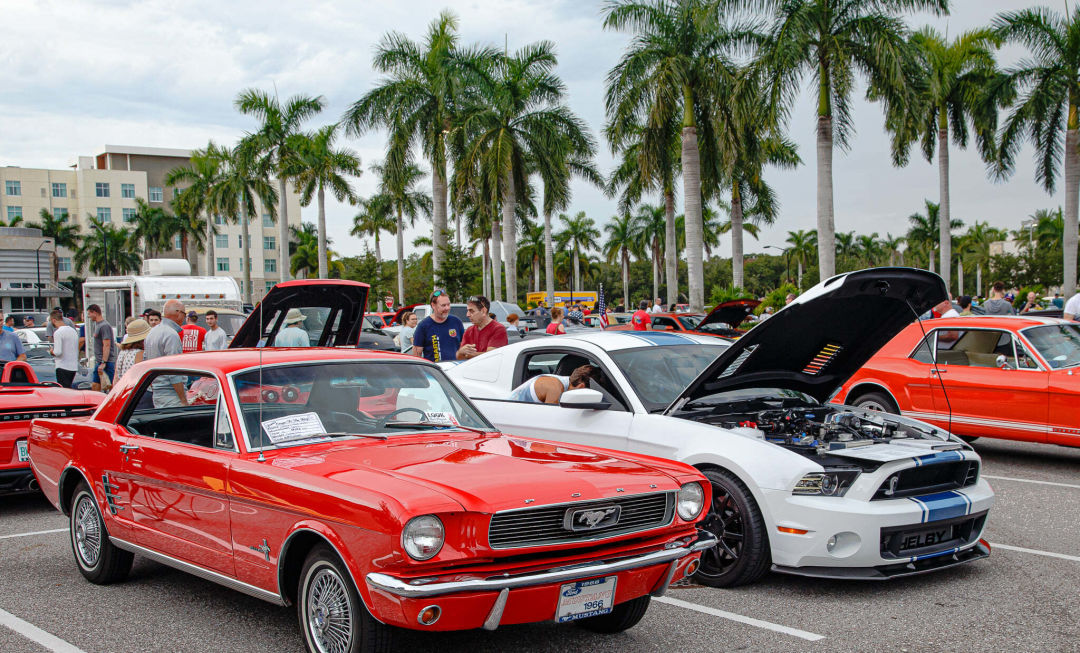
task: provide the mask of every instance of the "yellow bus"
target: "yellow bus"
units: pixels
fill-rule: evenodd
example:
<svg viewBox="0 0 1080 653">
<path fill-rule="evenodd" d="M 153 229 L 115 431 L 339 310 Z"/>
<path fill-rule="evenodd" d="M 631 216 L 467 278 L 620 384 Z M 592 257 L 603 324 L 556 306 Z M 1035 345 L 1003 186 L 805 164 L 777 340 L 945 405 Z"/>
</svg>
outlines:
<svg viewBox="0 0 1080 653">
<path fill-rule="evenodd" d="M 579 303 L 590 310 L 594 310 L 598 299 L 597 292 L 593 291 L 555 291 L 555 306 L 565 307 L 570 304 Z M 528 292 L 526 298 L 526 302 L 529 307 L 537 306 L 542 301 L 547 302 L 547 292 Z"/>
</svg>

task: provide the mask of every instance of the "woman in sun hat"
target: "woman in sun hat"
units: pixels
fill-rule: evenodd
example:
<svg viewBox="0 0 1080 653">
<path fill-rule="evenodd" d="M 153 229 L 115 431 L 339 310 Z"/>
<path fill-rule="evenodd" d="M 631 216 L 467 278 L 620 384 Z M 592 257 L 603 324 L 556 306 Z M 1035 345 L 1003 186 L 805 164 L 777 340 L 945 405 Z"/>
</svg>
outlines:
<svg viewBox="0 0 1080 653">
<path fill-rule="evenodd" d="M 137 318 L 126 325 L 126 334 L 120 345 L 120 351 L 117 358 L 114 378 L 118 383 L 128 369 L 143 360 L 144 348 L 144 340 L 150 332 L 151 328 L 147 321 Z"/>
<path fill-rule="evenodd" d="M 300 325 L 307 319 L 300 310 L 295 308 L 290 308 L 286 315 L 285 322 L 285 328 L 281 329 L 274 339 L 273 347 L 311 347 L 308 333 Z"/>
</svg>

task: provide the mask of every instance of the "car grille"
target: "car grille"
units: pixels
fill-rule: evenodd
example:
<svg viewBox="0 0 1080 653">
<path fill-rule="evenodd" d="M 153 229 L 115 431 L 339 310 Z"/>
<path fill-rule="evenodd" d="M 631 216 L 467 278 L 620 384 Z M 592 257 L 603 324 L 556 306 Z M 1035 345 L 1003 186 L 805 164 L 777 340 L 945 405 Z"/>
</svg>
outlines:
<svg viewBox="0 0 1080 653">
<path fill-rule="evenodd" d="M 496 549 L 517 548 L 579 542 L 585 542 L 652 529 L 669 524 L 673 520 L 676 492 L 661 492 L 593 501 L 579 502 L 506 511 L 494 514 L 489 525 L 489 545 Z M 564 526 L 568 513 L 573 511 L 605 509 L 617 505 L 620 509 L 618 521 L 607 525 L 601 524 L 596 528 L 574 531 Z"/>
<path fill-rule="evenodd" d="M 890 475 L 877 490 L 871 500 L 878 500 L 899 498 L 952 490 L 973 485 L 978 481 L 979 461 L 963 460 L 953 462 L 933 464 L 903 469 Z M 892 478 L 897 478 L 894 486 Z"/>
<path fill-rule="evenodd" d="M 882 558 L 893 559 L 926 556 L 973 544 L 981 533 L 985 524 L 987 512 L 977 514 L 915 525 L 882 528 L 880 548 Z M 931 542 L 926 539 L 928 533 L 933 533 L 935 539 Z"/>
</svg>

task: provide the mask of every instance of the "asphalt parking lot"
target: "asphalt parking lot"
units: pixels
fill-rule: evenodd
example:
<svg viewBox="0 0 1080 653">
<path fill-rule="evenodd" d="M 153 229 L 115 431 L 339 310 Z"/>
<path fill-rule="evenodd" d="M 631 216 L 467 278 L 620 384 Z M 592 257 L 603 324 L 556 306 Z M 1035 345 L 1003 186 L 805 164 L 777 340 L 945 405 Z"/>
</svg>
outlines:
<svg viewBox="0 0 1080 653">
<path fill-rule="evenodd" d="M 542 651 L 892 651 L 1080 651 L 1080 449 L 980 440 L 975 445 L 984 458 L 983 473 L 998 494 L 985 537 L 994 546 L 991 558 L 940 573 L 882 583 L 824 581 L 771 574 L 755 586 L 718 591 L 696 586 L 673 588 L 665 598 L 655 601 L 641 624 L 626 633 L 605 638 L 571 626 L 544 624 L 502 628 L 497 631 L 431 635 L 402 632 L 399 650 L 482 653 L 515 649 Z M 39 496 L 0 497 L 0 652 L 9 653 L 51 651 L 61 653 L 302 651 L 294 610 L 273 606 L 138 557 L 128 582 L 103 588 L 86 582 L 75 568 L 66 533 L 66 519 Z"/>
</svg>

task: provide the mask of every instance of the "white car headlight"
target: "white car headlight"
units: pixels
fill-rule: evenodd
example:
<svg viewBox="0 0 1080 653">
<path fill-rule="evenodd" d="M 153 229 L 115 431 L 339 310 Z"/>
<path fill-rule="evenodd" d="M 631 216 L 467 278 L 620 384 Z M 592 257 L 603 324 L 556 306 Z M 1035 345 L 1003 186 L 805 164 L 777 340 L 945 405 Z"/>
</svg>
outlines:
<svg viewBox="0 0 1080 653">
<path fill-rule="evenodd" d="M 432 558 L 440 551 L 445 539 L 445 530 L 443 524 L 439 518 L 433 515 L 423 515 L 412 519 L 408 522 L 403 530 L 401 539 L 403 548 L 409 556 L 416 560 L 422 561 Z"/>
<path fill-rule="evenodd" d="M 704 506 L 704 501 L 705 493 L 700 483 L 696 482 L 692 482 L 682 485 L 677 494 L 677 513 L 682 520 L 687 521 L 692 520 L 699 516 Z"/>
<path fill-rule="evenodd" d="M 861 472 L 857 470 L 827 470 L 823 472 L 810 473 L 800 479 L 793 490 L 793 494 L 798 495 L 823 496 L 843 496 Z"/>
</svg>

